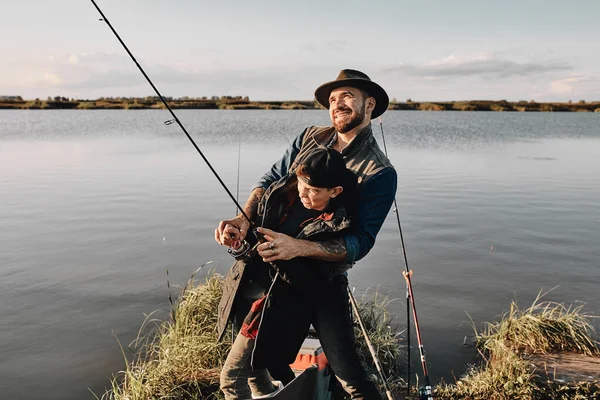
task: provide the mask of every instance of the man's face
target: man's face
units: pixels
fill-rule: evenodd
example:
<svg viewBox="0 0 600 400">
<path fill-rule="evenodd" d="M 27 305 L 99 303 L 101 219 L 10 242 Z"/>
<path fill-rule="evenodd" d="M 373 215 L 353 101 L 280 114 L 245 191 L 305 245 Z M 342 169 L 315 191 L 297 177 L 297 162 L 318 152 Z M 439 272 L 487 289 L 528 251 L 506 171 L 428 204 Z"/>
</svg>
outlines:
<svg viewBox="0 0 600 400">
<path fill-rule="evenodd" d="M 330 104 L 329 111 L 332 123 L 336 130 L 341 133 L 345 133 L 360 125 L 365 120 L 365 104 L 366 100 L 360 90 L 352 87 L 342 87 L 331 90 L 329 100 Z"/>
</svg>

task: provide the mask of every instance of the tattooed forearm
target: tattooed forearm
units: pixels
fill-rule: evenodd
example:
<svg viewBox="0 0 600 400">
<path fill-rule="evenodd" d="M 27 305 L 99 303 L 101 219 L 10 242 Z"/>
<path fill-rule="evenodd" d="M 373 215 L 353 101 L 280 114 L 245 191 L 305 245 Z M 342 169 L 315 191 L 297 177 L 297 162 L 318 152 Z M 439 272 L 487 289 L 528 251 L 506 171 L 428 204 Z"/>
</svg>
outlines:
<svg viewBox="0 0 600 400">
<path fill-rule="evenodd" d="M 264 188 L 259 187 L 254 189 L 251 193 L 244 207 L 244 211 L 248 216 L 248 217 L 252 219 L 256 216 L 258 205 L 261 199 L 265 192 Z"/>
<path fill-rule="evenodd" d="M 343 238 L 339 238 L 323 242 L 318 242 L 316 243 L 319 247 L 323 253 L 314 258 L 322 259 L 329 261 L 341 261 L 345 259 L 347 252 L 345 242 Z"/>
<path fill-rule="evenodd" d="M 340 239 L 335 239 L 324 242 L 316 242 L 305 240 L 295 239 L 295 243 L 297 255 L 301 257 L 312 258 L 325 261 L 344 261 L 347 253 L 344 238 L 338 238 Z"/>
</svg>

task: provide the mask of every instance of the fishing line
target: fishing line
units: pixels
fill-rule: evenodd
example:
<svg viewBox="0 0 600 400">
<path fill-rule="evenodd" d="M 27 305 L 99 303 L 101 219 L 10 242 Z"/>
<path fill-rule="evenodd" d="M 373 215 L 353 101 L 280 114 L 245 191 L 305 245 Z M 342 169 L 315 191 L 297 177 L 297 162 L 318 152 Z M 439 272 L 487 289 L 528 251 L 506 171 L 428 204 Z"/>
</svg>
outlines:
<svg viewBox="0 0 600 400">
<path fill-rule="evenodd" d="M 236 194 L 236 200 L 240 201 L 239 200 L 240 178 L 240 172 L 241 152 L 241 131 L 238 135 L 238 150 L 237 171 Z M 237 334 L 234 321 L 232 319 L 231 324 L 231 339 L 232 345 L 234 342 Z M 234 211 L 234 213 L 237 212 L 237 207 Z"/>
<path fill-rule="evenodd" d="M 394 198 L 394 209 L 396 216 L 400 237 L 400 241 L 405 267 L 405 271 L 403 271 L 403 275 L 406 281 L 407 291 L 407 348 L 408 378 L 407 394 L 410 394 L 410 329 L 410 321 L 409 317 L 410 313 L 410 305 L 412 305 L 413 317 L 418 344 L 421 363 L 424 376 L 425 385 L 423 394 L 427 400 L 433 400 L 432 394 L 432 390 L 426 362 L 425 353 L 420 330 L 413 293 L 411 278 L 412 272 L 409 268 L 407 259 L 403 234 L 396 198 Z M 379 117 L 379 121 L 386 158 L 388 155 L 384 132 L 381 117 Z"/>
<path fill-rule="evenodd" d="M 114 34 L 120 43 L 146 79 L 160 99 L 170 113 L 173 119 L 165 121 L 165 125 L 169 125 L 173 123 L 177 123 L 197 151 L 203 159 L 209 168 L 241 213 L 253 227 L 253 223 L 244 211 L 236 199 L 227 187 L 207 158 L 200 149 L 176 115 L 143 69 L 133 55 L 102 11 L 94 0 L 90 0 L 98 11 L 102 18 L 99 20 L 105 22 Z"/>
</svg>

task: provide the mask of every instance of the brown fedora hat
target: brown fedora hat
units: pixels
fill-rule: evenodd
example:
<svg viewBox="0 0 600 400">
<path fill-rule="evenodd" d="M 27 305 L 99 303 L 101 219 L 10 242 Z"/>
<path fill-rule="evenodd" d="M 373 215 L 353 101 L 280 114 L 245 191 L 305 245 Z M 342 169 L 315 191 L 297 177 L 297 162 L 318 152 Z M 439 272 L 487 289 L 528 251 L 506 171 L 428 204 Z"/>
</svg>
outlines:
<svg viewBox="0 0 600 400">
<path fill-rule="evenodd" d="M 315 92 L 315 98 L 325 108 L 329 109 L 329 97 L 332 90 L 339 87 L 348 86 L 363 90 L 376 100 L 376 105 L 371 115 L 371 119 L 377 118 L 387 110 L 389 103 L 389 97 L 383 88 L 373 81 L 364 73 L 356 70 L 348 69 L 342 69 L 335 80 L 326 83 L 318 87 Z"/>
</svg>

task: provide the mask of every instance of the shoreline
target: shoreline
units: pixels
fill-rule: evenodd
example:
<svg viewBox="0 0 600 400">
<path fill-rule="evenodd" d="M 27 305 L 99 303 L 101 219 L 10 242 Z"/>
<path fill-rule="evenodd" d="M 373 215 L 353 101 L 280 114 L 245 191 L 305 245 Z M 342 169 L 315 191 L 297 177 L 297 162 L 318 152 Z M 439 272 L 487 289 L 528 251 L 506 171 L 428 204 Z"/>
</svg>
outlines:
<svg viewBox="0 0 600 400">
<path fill-rule="evenodd" d="M 476 328 L 472 320 L 475 335 L 473 343 L 479 354 L 476 362 L 467 366 L 467 371 L 452 383 L 441 382 L 432 388 L 434 397 L 439 400 L 500 399 L 595 399 L 600 393 L 600 350 L 597 335 L 589 319 L 594 317 L 582 312 L 582 306 L 575 307 L 542 299 L 546 293 L 540 292 L 531 307 L 520 309 L 515 300 L 497 322 L 486 322 L 481 330 Z M 102 395 L 102 399 L 113 400 L 160 398 L 170 397 L 187 400 L 223 398 L 219 388 L 219 371 L 230 348 L 230 342 L 224 341 L 218 342 L 215 327 L 224 278 L 220 275 L 212 273 L 202 283 L 196 284 L 193 275 L 172 304 L 171 318 L 158 324 L 152 340 L 135 349 L 136 356 L 126 363 L 126 368 L 111 379 L 110 388 Z M 390 328 L 392 317 L 385 308 L 391 300 L 374 296 L 360 299 L 359 311 L 367 321 L 366 325 L 394 394 L 399 398 L 415 400 L 421 397 L 418 385 L 412 386 L 412 392 L 404 398 L 408 384 L 404 379 L 408 348 L 403 330 L 397 324 Z M 376 375 L 375 368 L 361 332 L 355 328 L 358 350 L 368 374 Z M 375 381 L 384 399 L 385 387 L 381 381 Z"/>
<path fill-rule="evenodd" d="M 495 101 L 487 100 L 456 101 L 440 102 L 413 102 L 409 99 L 405 102 L 390 102 L 388 110 L 431 111 L 478 111 L 511 112 L 600 112 L 600 101 L 588 102 L 583 101 L 575 102 L 560 102 L 540 103 L 533 101 L 525 101 L 511 102 L 504 100 Z M 39 109 L 46 110 L 69 109 L 74 110 L 123 109 L 128 110 L 167 109 L 158 97 L 132 98 L 102 98 L 95 100 L 78 100 L 59 97 L 45 100 L 36 99 L 32 100 L 24 100 L 15 95 L 15 98 L 4 99 L 0 96 L 0 109 Z M 251 101 L 246 97 L 242 98 L 243 97 L 224 97 L 216 99 L 194 98 L 165 98 L 172 109 L 251 110 L 306 110 L 325 109 L 315 101 Z"/>
</svg>

